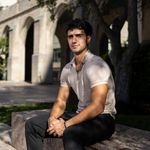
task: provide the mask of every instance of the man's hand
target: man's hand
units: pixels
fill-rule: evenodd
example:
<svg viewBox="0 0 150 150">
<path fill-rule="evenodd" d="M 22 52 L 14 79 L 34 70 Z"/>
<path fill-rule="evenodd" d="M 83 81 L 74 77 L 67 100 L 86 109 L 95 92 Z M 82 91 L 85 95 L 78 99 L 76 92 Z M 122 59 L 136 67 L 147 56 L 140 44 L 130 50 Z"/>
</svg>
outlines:
<svg viewBox="0 0 150 150">
<path fill-rule="evenodd" d="M 47 132 L 50 134 L 54 134 L 54 136 L 56 136 L 55 132 L 54 127 L 55 124 L 59 123 L 59 119 L 58 119 L 54 117 L 49 117 L 48 122 L 48 127 Z"/>
<path fill-rule="evenodd" d="M 65 121 L 61 118 L 60 117 L 59 122 L 58 124 L 55 124 L 54 128 L 55 132 L 59 138 L 60 137 L 63 135 L 65 128 Z"/>
<path fill-rule="evenodd" d="M 55 136 L 61 137 L 62 136 L 65 129 L 65 122 L 62 118 L 58 119 L 54 118 L 49 118 L 48 121 L 48 127 L 47 131 L 50 135 L 53 134 Z"/>
</svg>

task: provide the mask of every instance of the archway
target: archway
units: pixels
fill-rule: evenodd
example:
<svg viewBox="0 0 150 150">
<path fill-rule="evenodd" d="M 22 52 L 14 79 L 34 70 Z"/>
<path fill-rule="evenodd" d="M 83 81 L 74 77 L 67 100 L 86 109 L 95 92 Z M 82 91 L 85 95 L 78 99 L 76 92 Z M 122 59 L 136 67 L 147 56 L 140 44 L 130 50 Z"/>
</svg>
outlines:
<svg viewBox="0 0 150 150">
<path fill-rule="evenodd" d="M 61 64 L 61 48 L 59 40 L 55 34 L 53 41 L 54 39 L 53 44 L 53 61 L 52 65 L 53 71 L 53 82 L 57 82 L 59 79 Z"/>
<path fill-rule="evenodd" d="M 1 68 L 0 73 L 0 81 L 1 79 L 3 80 L 7 80 L 8 68 L 7 66 L 8 62 L 9 48 L 9 32 L 10 28 L 11 27 L 7 26 L 4 28 L 2 39 L 1 37 L 1 43 L 2 45 L 0 46 L 4 47 L 0 50 L 2 50 L 1 53 L 2 58 L 1 56 L 0 59 L 1 57 L 0 62 L 0 66 L 1 64 L 0 70 Z"/>
<path fill-rule="evenodd" d="M 69 11 L 71 10 L 67 10 L 63 12 L 59 18 L 57 25 L 56 31 L 55 33 L 60 43 L 59 54 L 60 59 L 59 57 L 60 65 L 59 72 L 61 72 L 62 69 L 66 63 L 70 61 L 71 57 L 71 54 L 69 50 L 68 51 L 68 46 L 66 38 L 66 27 L 68 23 L 72 20 L 73 16 L 72 12 Z M 58 81 L 60 73 L 59 73 L 57 80 Z M 55 55 L 55 52 L 54 53 Z"/>
<path fill-rule="evenodd" d="M 32 22 L 27 32 L 27 34 L 25 44 L 25 81 L 30 82 L 31 82 L 32 70 L 32 62 L 33 48 L 33 42 L 34 28 L 34 23 Z"/>
</svg>

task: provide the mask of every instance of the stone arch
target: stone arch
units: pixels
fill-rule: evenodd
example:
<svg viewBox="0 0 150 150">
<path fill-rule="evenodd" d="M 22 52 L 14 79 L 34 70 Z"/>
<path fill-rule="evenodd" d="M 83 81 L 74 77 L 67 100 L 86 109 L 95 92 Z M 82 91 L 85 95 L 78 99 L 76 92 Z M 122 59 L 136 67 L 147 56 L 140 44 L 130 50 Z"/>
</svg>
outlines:
<svg viewBox="0 0 150 150">
<path fill-rule="evenodd" d="M 56 12 L 56 17 L 59 19 L 66 10 L 67 10 L 68 6 L 67 4 L 63 3 L 62 3 L 57 7 Z"/>
<path fill-rule="evenodd" d="M 32 24 L 34 23 L 34 19 L 33 18 L 29 16 L 29 18 L 28 16 L 24 23 L 22 29 L 22 36 L 23 42 L 25 42 L 27 34 L 27 32 Z"/>
<path fill-rule="evenodd" d="M 73 12 L 72 12 L 68 9 L 67 9 L 68 7 L 69 6 L 63 3 L 57 8 L 58 15 L 57 13 L 58 20 L 56 29 L 55 33 L 57 36 L 60 42 L 61 50 L 61 70 L 62 68 L 70 59 L 70 55 L 71 55 L 68 50 L 68 45 L 65 37 L 63 36 L 66 35 L 66 26 L 70 21 L 71 19 L 72 21 L 73 16 Z"/>
<path fill-rule="evenodd" d="M 6 68 L 4 69 L 6 69 L 3 75 L 3 79 L 6 80 L 7 80 L 8 72 L 8 62 L 9 50 L 9 37 L 10 35 L 9 34 L 10 28 L 7 24 L 4 28 L 4 29 L 2 33 L 2 38 L 6 38 L 8 46 L 7 44 L 7 48 L 8 52 L 6 53 L 5 54 L 6 64 Z"/>
<path fill-rule="evenodd" d="M 22 42 L 24 48 L 23 52 L 24 50 L 24 80 L 28 82 L 31 82 L 32 78 L 32 57 L 33 53 L 34 41 L 33 37 L 34 35 L 34 19 L 32 17 L 28 17 L 24 23 L 23 25 Z"/>
<path fill-rule="evenodd" d="M 10 28 L 8 25 L 6 25 L 3 31 L 2 36 L 3 38 L 7 38 L 8 46 L 8 50 L 9 48 L 9 38 L 10 34 L 9 36 Z"/>
<path fill-rule="evenodd" d="M 61 71 L 65 64 L 71 60 L 72 56 L 72 54 L 70 50 L 69 49 L 67 42 L 66 35 L 65 37 L 66 33 L 66 28 L 68 23 L 72 20 L 74 16 L 74 12 L 71 12 L 68 8 L 67 10 L 69 3 L 68 5 L 63 3 L 57 8 L 58 13 L 57 16 L 58 19 L 56 28 L 55 33 L 59 40 L 60 41 L 61 51 L 60 56 L 61 54 L 61 66 L 60 71 Z M 68 99 L 69 99 L 68 103 L 70 104 L 74 104 L 77 105 L 78 99 L 76 95 L 72 89 L 70 91 L 70 95 Z"/>
<path fill-rule="evenodd" d="M 59 79 L 60 72 L 61 60 L 61 48 L 59 39 L 55 33 L 53 43 L 53 60 L 52 67 L 53 73 L 52 71 L 53 77 L 53 82 L 57 82 Z"/>
<path fill-rule="evenodd" d="M 9 36 L 10 28 L 7 24 L 4 28 L 2 35 L 3 38 L 7 38 L 8 46 L 8 50 L 9 48 L 9 38 L 10 34 Z"/>
<path fill-rule="evenodd" d="M 10 28 L 7 24 L 4 28 L 2 35 L 4 37 L 8 37 L 9 36 L 9 32 Z"/>
<path fill-rule="evenodd" d="M 49 64 L 49 68 L 51 68 L 52 77 L 52 81 L 53 83 L 58 82 L 60 73 L 62 68 L 66 63 L 68 58 L 67 55 L 68 55 L 67 52 L 67 44 L 65 39 L 67 39 L 64 37 L 65 33 L 65 26 L 72 18 L 72 16 L 69 20 L 66 16 L 65 13 L 67 10 L 68 5 L 64 3 L 62 3 L 56 8 L 55 15 L 55 20 L 53 22 L 49 22 L 49 25 L 47 31 L 48 29 L 47 33 L 50 29 L 50 35 L 49 33 L 50 41 L 54 41 L 54 39 L 55 35 L 58 39 L 60 46 L 60 50 L 59 55 L 61 56 L 60 58 L 60 62 L 61 60 L 60 65 L 61 67 L 58 69 L 56 70 L 58 71 L 57 74 L 55 72 L 54 67 L 53 69 L 51 64 L 53 64 L 53 59 L 51 60 Z M 54 42 L 50 42 L 48 43 L 52 46 L 50 47 L 52 56 L 54 56 Z M 50 74 L 48 72 L 46 75 L 46 79 L 49 78 L 50 78 Z M 56 77 L 53 75 L 56 74 L 56 76 Z"/>
</svg>

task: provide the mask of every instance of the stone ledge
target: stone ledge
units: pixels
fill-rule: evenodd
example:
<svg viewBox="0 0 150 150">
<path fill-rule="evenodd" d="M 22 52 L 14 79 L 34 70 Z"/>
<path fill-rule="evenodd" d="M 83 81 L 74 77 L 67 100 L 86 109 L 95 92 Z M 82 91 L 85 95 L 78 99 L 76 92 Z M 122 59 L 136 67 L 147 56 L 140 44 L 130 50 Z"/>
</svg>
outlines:
<svg viewBox="0 0 150 150">
<path fill-rule="evenodd" d="M 11 133 L 12 131 L 10 126 L 6 124 L 2 123 L 0 123 L 0 140 L 8 144 L 11 144 Z"/>
<path fill-rule="evenodd" d="M 92 145 L 93 148 L 97 148 L 97 150 L 103 149 L 104 148 L 106 150 L 149 150 L 150 144 L 150 132 L 148 131 L 138 129 L 118 124 L 116 126 L 116 131 L 113 135 L 109 140 L 106 140 L 96 144 Z"/>
<path fill-rule="evenodd" d="M 12 131 L 12 145 L 18 150 L 27 150 L 26 146 L 25 135 L 25 121 L 33 117 L 38 115 L 39 114 L 46 113 L 44 112 L 49 112 L 49 110 L 34 110 L 32 111 L 17 112 L 13 112 L 12 115 L 11 123 Z"/>
<path fill-rule="evenodd" d="M 11 146 L 12 145 L 7 144 L 4 142 L 0 140 L 0 150 L 17 150 Z"/>
<path fill-rule="evenodd" d="M 137 129 L 122 125 L 118 125 L 117 123 L 116 127 L 116 131 L 110 139 L 108 140 L 103 141 L 99 143 L 97 143 L 86 148 L 86 150 L 99 150 L 103 149 L 108 150 L 149 150 L 150 144 L 150 132 L 148 131 Z M 12 143 L 14 147 L 18 150 L 28 150 L 26 149 L 25 134 L 25 127 L 24 129 L 25 121 L 28 119 L 32 117 L 42 113 L 49 112 L 49 110 L 36 110 L 32 111 L 18 112 L 13 112 L 12 115 Z M 64 150 L 63 148 L 63 144 L 61 139 L 45 139 L 44 150 Z"/>
</svg>

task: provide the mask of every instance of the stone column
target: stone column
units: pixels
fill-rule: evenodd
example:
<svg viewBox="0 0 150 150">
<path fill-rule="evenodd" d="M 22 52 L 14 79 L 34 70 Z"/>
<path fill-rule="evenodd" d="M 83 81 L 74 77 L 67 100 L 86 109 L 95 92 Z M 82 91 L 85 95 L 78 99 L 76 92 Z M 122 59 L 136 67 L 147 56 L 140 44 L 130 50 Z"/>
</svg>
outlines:
<svg viewBox="0 0 150 150">
<path fill-rule="evenodd" d="M 8 80 L 15 81 L 24 81 L 24 71 L 23 73 L 24 68 L 23 67 L 24 63 L 21 62 L 24 62 L 24 58 L 23 57 L 21 49 L 22 51 L 22 49 L 20 41 L 19 26 L 19 24 L 18 24 L 12 27 L 14 29 L 10 29 L 9 32 L 9 48 L 8 65 Z"/>
<path fill-rule="evenodd" d="M 38 65 L 39 63 L 39 44 L 40 32 L 39 34 L 40 26 L 40 21 L 38 20 L 37 19 L 34 23 L 34 51 L 32 57 L 32 80 L 31 78 L 32 82 L 32 83 L 36 83 L 40 82 L 39 69 Z"/>
<path fill-rule="evenodd" d="M 17 80 L 16 74 L 17 72 L 15 74 L 16 66 L 17 62 L 18 64 L 18 60 L 14 53 L 13 44 L 15 39 L 14 38 L 14 31 L 15 30 L 11 29 L 9 31 L 9 51 L 8 62 L 8 66 L 7 64 L 8 70 L 7 68 L 8 72 L 8 78 L 7 76 L 8 80 L 15 81 Z"/>
<path fill-rule="evenodd" d="M 8 69 L 7 76 L 7 80 L 11 80 L 12 70 L 12 66 L 11 68 L 12 64 L 12 55 L 11 51 L 12 45 L 12 31 L 9 31 L 9 54 L 8 58 L 7 71 Z"/>
<path fill-rule="evenodd" d="M 54 22 L 50 20 L 49 12 L 48 12 L 46 8 L 41 20 L 40 21 L 40 29 L 39 36 L 40 34 L 39 45 L 39 50 L 37 54 L 36 54 L 34 54 L 33 64 L 34 66 L 34 63 L 37 63 L 38 65 L 37 69 L 34 70 L 34 74 L 37 74 L 36 81 L 34 78 L 33 82 L 44 83 L 51 83 L 52 81 L 52 68 L 53 50 L 53 39 L 56 26 L 56 19 Z M 34 49 L 36 53 L 37 51 L 38 50 Z"/>
</svg>

